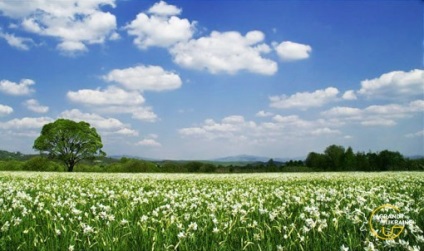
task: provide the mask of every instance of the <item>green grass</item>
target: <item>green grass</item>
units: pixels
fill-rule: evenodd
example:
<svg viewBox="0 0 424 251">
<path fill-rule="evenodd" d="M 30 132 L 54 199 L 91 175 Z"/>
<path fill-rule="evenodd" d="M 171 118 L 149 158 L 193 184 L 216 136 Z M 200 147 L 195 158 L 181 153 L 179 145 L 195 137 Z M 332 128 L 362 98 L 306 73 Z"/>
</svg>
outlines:
<svg viewBox="0 0 424 251">
<path fill-rule="evenodd" d="M 299 250 L 339 250 L 342 246 L 354 250 L 375 249 L 406 250 L 424 246 L 423 228 L 424 224 L 424 173 L 414 172 L 390 173 L 330 173 L 250 174 L 132 174 L 28 173 L 0 172 L 0 250 Z M 387 203 L 395 205 L 415 221 L 393 242 L 379 240 L 370 233 L 368 219 L 373 209 Z"/>
</svg>

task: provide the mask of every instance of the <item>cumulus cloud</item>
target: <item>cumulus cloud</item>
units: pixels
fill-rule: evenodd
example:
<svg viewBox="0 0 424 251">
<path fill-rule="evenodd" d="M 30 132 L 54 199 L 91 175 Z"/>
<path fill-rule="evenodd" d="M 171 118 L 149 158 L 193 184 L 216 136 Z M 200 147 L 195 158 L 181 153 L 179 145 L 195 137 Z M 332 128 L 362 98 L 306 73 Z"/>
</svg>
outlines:
<svg viewBox="0 0 424 251">
<path fill-rule="evenodd" d="M 349 90 L 345 92 L 342 97 L 345 100 L 356 100 L 357 98 L 357 97 L 354 90 Z"/>
<path fill-rule="evenodd" d="M 408 72 L 400 71 L 394 71 L 387 73 L 381 75 L 380 77 L 372 79 L 368 79 L 361 82 L 361 87 L 358 93 L 365 96 L 370 98 L 372 97 L 389 99 L 403 97 L 412 97 L 424 94 L 424 70 L 416 69 Z"/>
<path fill-rule="evenodd" d="M 234 74 L 240 71 L 246 71 L 266 75 L 271 75 L 275 74 L 278 68 L 276 62 L 262 57 L 262 54 L 269 53 L 271 49 L 263 42 L 265 35 L 259 31 L 250 31 L 244 36 L 235 31 L 229 32 L 223 32 L 213 31 L 210 36 L 179 43 L 170 49 L 174 62 L 184 67 L 199 70 L 206 70 L 214 74 L 221 73 L 225 73 Z"/>
<path fill-rule="evenodd" d="M 274 108 L 285 109 L 292 108 L 307 109 L 313 107 L 319 107 L 325 104 L 336 100 L 339 92 L 337 88 L 331 87 L 321 90 L 317 90 L 313 92 L 302 92 L 294 94 L 290 96 L 283 95 L 279 96 L 272 96 L 269 98 L 271 102 L 270 106 Z"/>
<path fill-rule="evenodd" d="M 161 145 L 157 140 L 158 136 L 155 134 L 151 134 L 149 135 L 143 139 L 137 142 L 135 145 L 141 146 L 152 147 L 160 147 Z"/>
<path fill-rule="evenodd" d="M 33 99 L 28 99 L 30 100 L 27 100 L 23 103 L 24 105 L 27 109 L 37 113 L 47 113 L 49 111 L 49 107 L 48 106 L 44 106 L 40 104 L 37 100 Z"/>
<path fill-rule="evenodd" d="M 210 119 L 206 119 L 201 125 L 179 129 L 179 134 L 184 137 L 195 137 L 210 140 L 219 140 L 236 143 L 244 142 L 245 144 L 258 143 L 263 143 L 275 141 L 276 139 L 299 138 L 307 136 L 312 136 L 317 137 L 325 135 L 338 135 L 342 133 L 338 130 L 330 127 L 334 126 L 323 120 L 310 121 L 302 119 L 296 115 L 283 116 L 277 114 L 265 122 L 258 123 L 254 121 L 248 121 L 242 116 L 234 115 L 223 118 L 220 122 Z"/>
<path fill-rule="evenodd" d="M 405 137 L 409 138 L 413 138 L 424 137 L 424 130 L 420 130 L 422 131 L 418 131 L 414 133 L 410 133 L 405 135 Z"/>
<path fill-rule="evenodd" d="M 30 87 L 36 83 L 33 80 L 29 79 L 23 79 L 18 83 L 17 83 L 7 80 L 1 80 L 0 83 L 0 92 L 2 92 L 6 94 L 17 96 L 22 96 L 29 95 L 34 92 L 36 91 Z"/>
<path fill-rule="evenodd" d="M 138 145 L 145 146 L 158 147 L 162 145 L 154 139 L 144 139 L 140 141 L 135 144 Z"/>
<path fill-rule="evenodd" d="M 362 109 L 351 107 L 334 107 L 328 110 L 321 112 L 322 115 L 327 118 L 332 119 L 341 123 L 347 122 L 352 123 L 357 123 L 366 126 L 391 126 L 396 125 L 399 120 L 410 117 L 417 113 L 424 111 L 424 100 L 416 100 L 410 102 L 406 104 L 396 104 L 374 105 L 369 106 Z"/>
<path fill-rule="evenodd" d="M 361 115 L 362 111 L 362 110 L 358 108 L 348 107 L 334 107 L 330 109 L 321 113 L 323 115 L 329 117 L 348 117 L 357 116 Z"/>
<path fill-rule="evenodd" d="M 123 106 L 130 105 L 139 105 L 144 104 L 145 100 L 141 94 L 137 92 L 131 91 L 127 91 L 114 86 L 110 86 L 103 90 L 99 89 L 95 90 L 89 89 L 84 89 L 76 91 L 69 91 L 67 94 L 67 98 L 72 101 L 78 103 L 89 105 L 95 105 L 99 106 L 110 105 L 119 105 Z"/>
<path fill-rule="evenodd" d="M 9 106 L 0 104 L 0 116 L 8 115 L 12 113 L 13 112 L 13 108 Z"/>
<path fill-rule="evenodd" d="M 257 112 L 256 115 L 258 117 L 269 117 L 274 115 L 273 113 L 261 110 L 262 111 Z"/>
<path fill-rule="evenodd" d="M 110 13 L 101 11 L 101 6 L 108 5 L 114 7 L 114 0 L 96 0 L 88 1 L 82 0 L 60 1 L 52 1 L 46 4 L 44 0 L 34 0 L 30 1 L 2 1 L 0 4 L 0 11 L 3 15 L 19 21 L 20 27 L 27 31 L 43 36 L 47 36 L 56 38 L 60 41 L 57 47 L 60 50 L 68 53 L 79 52 L 87 50 L 86 44 L 99 44 L 103 43 L 116 33 L 116 17 Z"/>
<path fill-rule="evenodd" d="M 274 42 L 273 45 L 274 48 L 281 60 L 286 61 L 292 61 L 301 60 L 309 58 L 310 54 L 312 50 L 312 47 L 308 45 L 292 42 L 288 41 L 284 41 L 279 44 Z"/>
<path fill-rule="evenodd" d="M 0 129 L 37 129 L 43 127 L 45 124 L 53 122 L 53 119 L 49 117 L 25 117 L 20 119 L 16 118 L 5 122 L 0 122 Z"/>
<path fill-rule="evenodd" d="M 2 38 L 11 46 L 16 48 L 20 50 L 28 50 L 30 49 L 30 45 L 34 44 L 33 40 L 29 38 L 19 37 L 13 34 L 5 33 L 1 32 L 1 29 L 0 32 L 0 38 Z"/>
<path fill-rule="evenodd" d="M 135 36 L 134 43 L 138 48 L 143 49 L 153 46 L 163 47 L 167 48 L 179 42 L 186 41 L 191 38 L 195 30 L 195 22 L 191 22 L 186 19 L 182 19 L 176 16 L 181 13 L 182 10 L 173 5 L 169 5 L 163 1 L 162 1 L 152 6 L 146 13 L 139 13 L 135 20 L 131 21 L 125 28 L 130 36 Z"/>
<path fill-rule="evenodd" d="M 180 15 L 182 11 L 181 9 L 173 5 L 170 5 L 163 1 L 161 1 L 159 2 L 154 4 L 148 11 L 149 14 L 164 16 L 171 16 Z"/>
<path fill-rule="evenodd" d="M 122 69 L 115 69 L 111 71 L 103 77 L 106 81 L 119 83 L 126 88 L 130 90 L 149 91 L 158 91 L 171 90 L 179 88 L 182 84 L 180 77 L 176 74 L 172 72 L 165 71 L 162 67 L 158 66 L 138 66 Z"/>
<path fill-rule="evenodd" d="M 67 110 L 61 113 L 60 117 L 73 120 L 78 122 L 79 121 L 84 121 L 90 123 L 94 127 L 105 132 L 108 134 L 115 134 L 133 136 L 137 136 L 138 132 L 132 129 L 127 125 L 126 125 L 119 120 L 114 118 L 106 118 L 94 113 L 84 113 L 77 109 L 73 109 L 71 110 Z"/>
</svg>

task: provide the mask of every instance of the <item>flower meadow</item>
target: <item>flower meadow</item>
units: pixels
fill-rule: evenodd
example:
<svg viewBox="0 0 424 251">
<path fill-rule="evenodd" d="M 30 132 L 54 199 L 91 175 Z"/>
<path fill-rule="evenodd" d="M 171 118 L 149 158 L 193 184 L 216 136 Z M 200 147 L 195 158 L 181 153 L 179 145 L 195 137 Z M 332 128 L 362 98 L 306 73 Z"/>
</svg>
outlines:
<svg viewBox="0 0 424 251">
<path fill-rule="evenodd" d="M 0 250 L 424 250 L 424 173 L 416 172 L 351 173 L 231 174 L 120 174 L 0 172 Z M 399 208 L 409 220 L 400 236 L 392 240 L 380 240 L 370 232 L 369 218 L 373 210 L 384 204 L 391 204 Z"/>
</svg>

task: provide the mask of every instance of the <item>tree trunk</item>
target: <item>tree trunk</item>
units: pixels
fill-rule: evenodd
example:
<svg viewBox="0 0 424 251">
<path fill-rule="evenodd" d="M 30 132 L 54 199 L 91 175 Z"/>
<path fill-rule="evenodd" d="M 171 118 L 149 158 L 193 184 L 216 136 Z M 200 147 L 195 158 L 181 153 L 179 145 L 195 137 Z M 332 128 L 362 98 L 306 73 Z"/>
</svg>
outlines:
<svg viewBox="0 0 424 251">
<path fill-rule="evenodd" d="M 68 171 L 69 172 L 73 172 L 73 169 L 75 165 L 75 162 L 74 161 L 70 161 L 67 163 Z"/>
</svg>

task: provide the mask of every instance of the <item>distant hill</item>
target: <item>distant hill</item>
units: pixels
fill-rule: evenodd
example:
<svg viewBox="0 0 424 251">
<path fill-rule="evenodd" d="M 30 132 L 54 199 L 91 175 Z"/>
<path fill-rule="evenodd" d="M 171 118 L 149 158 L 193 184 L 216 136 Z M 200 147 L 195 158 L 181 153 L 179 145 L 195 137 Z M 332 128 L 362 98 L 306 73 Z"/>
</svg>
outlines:
<svg viewBox="0 0 424 251">
<path fill-rule="evenodd" d="M 32 155 L 21 154 L 23 153 L 17 152 L 11 152 L 3 150 L 0 150 L 0 159 L 3 160 L 23 160 L 27 159 Z"/>
<path fill-rule="evenodd" d="M 271 158 L 269 157 L 258 156 L 252 155 L 248 155 L 242 154 L 244 155 L 239 155 L 231 156 L 220 158 L 213 159 L 212 161 L 219 162 L 268 162 Z M 305 158 L 272 158 L 274 161 L 281 162 L 285 162 L 291 160 L 302 160 Z"/>
</svg>

